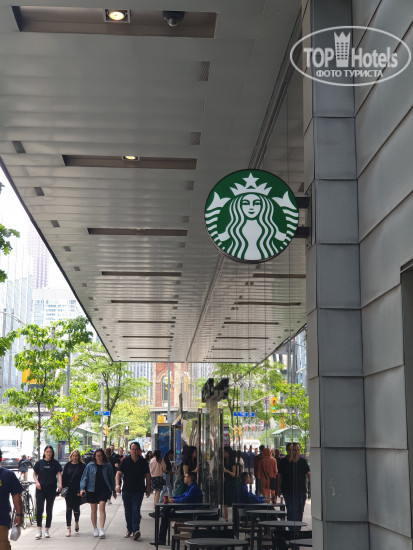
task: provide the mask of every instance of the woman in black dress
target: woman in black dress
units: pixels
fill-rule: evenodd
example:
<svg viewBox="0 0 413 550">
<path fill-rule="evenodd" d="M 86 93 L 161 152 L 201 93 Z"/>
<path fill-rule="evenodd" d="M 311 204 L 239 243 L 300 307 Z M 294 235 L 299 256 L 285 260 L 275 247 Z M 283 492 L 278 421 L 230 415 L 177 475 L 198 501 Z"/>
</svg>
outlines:
<svg viewBox="0 0 413 550">
<path fill-rule="evenodd" d="M 79 532 L 79 527 L 80 505 L 81 501 L 80 492 L 80 482 L 85 466 L 81 460 L 80 453 L 77 449 L 72 451 L 69 457 L 69 462 L 65 464 L 62 475 L 63 487 L 68 487 L 68 491 L 66 497 L 66 516 L 67 530 L 66 537 L 71 537 L 71 528 L 72 514 L 74 515 L 75 523 L 75 532 Z"/>
<path fill-rule="evenodd" d="M 86 494 L 87 500 L 90 504 L 91 508 L 91 520 L 93 527 L 93 536 L 103 538 L 105 538 L 104 528 L 106 517 L 105 505 L 111 494 L 116 500 L 115 481 L 112 465 L 108 462 L 104 449 L 99 449 L 94 452 L 93 460 L 86 467 L 83 473 L 80 483 L 80 495 Z M 100 528 L 97 527 L 97 510 L 99 506 L 99 512 Z"/>
<path fill-rule="evenodd" d="M 39 460 L 34 466 L 33 471 L 33 478 L 36 485 L 36 509 L 37 507 L 36 518 L 38 530 L 35 538 L 39 540 L 42 536 L 42 521 L 45 502 L 46 504 L 46 511 L 45 538 L 50 538 L 50 534 L 49 530 L 51 525 L 54 501 L 56 497 L 56 490 L 62 491 L 62 468 L 59 462 L 54 459 L 54 450 L 52 446 L 47 445 L 44 450 L 43 459 Z"/>
</svg>

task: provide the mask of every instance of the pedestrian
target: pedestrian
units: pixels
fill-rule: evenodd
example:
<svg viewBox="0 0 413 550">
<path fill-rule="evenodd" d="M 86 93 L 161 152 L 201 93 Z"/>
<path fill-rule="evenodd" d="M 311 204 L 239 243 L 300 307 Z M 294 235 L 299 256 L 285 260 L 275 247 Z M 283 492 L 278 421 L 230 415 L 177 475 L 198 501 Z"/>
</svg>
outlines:
<svg viewBox="0 0 413 550">
<path fill-rule="evenodd" d="M 149 464 L 150 473 L 151 479 L 151 487 L 154 494 L 154 507 L 155 509 L 155 504 L 159 502 L 160 493 L 163 487 L 164 483 L 163 474 L 166 470 L 166 466 L 164 461 L 162 458 L 160 449 L 156 449 L 153 454 L 154 455 Z"/>
<path fill-rule="evenodd" d="M 62 468 L 60 464 L 54 457 L 54 450 L 51 445 L 47 445 L 44 450 L 43 458 L 34 464 L 33 473 L 33 477 L 36 487 L 36 491 L 35 495 L 36 501 L 36 520 L 38 530 L 35 539 L 41 539 L 42 535 L 42 523 L 44 507 L 46 502 L 46 519 L 44 537 L 50 538 L 50 530 L 52 518 L 54 502 L 56 497 L 56 491 L 61 492 L 62 488 Z"/>
<path fill-rule="evenodd" d="M 182 460 L 179 466 L 178 473 L 174 490 L 174 496 L 177 496 L 187 491 L 187 487 L 185 481 L 185 476 L 190 473 L 194 472 L 198 475 L 197 456 L 197 450 L 195 446 L 184 446 L 182 454 Z"/>
<path fill-rule="evenodd" d="M 11 550 L 11 546 L 9 540 L 8 533 L 11 526 L 11 520 L 10 515 L 11 511 L 10 496 L 12 497 L 13 505 L 16 511 L 16 515 L 14 524 L 18 526 L 22 525 L 22 498 L 21 500 L 22 487 L 17 478 L 16 474 L 10 470 L 1 467 L 2 457 L 2 453 L 0 449 L 0 550 Z"/>
<path fill-rule="evenodd" d="M 287 456 L 281 460 L 277 480 L 277 491 L 279 496 L 283 494 L 287 510 L 287 521 L 302 521 L 307 493 L 307 488 L 306 484 L 310 482 L 310 469 L 306 460 L 300 456 L 300 446 L 296 443 L 288 443 L 286 448 L 287 452 Z M 294 527 L 289 530 L 300 530 L 300 527 Z"/>
<path fill-rule="evenodd" d="M 163 458 L 165 465 L 166 469 L 163 475 L 163 479 L 165 483 L 162 488 L 160 496 L 159 502 L 162 502 L 163 497 L 166 492 L 169 498 L 172 496 L 172 484 L 173 476 L 174 472 L 173 467 L 171 462 L 174 454 L 172 449 L 169 449 L 165 454 Z"/>
<path fill-rule="evenodd" d="M 80 451 L 76 449 L 69 454 L 69 462 L 66 463 L 63 469 L 62 480 L 63 488 L 67 487 L 68 490 L 65 496 L 66 504 L 66 522 L 67 528 L 66 537 L 71 537 L 71 529 L 72 513 L 75 520 L 75 532 L 79 532 L 79 522 L 81 498 L 80 495 L 80 481 L 86 466 L 81 460 Z"/>
<path fill-rule="evenodd" d="M 137 441 L 130 444 L 130 455 L 123 459 L 116 475 L 116 492 L 121 493 L 121 481 L 123 476 L 122 497 L 126 523 L 126 533 L 124 539 L 133 536 L 134 541 L 140 539 L 141 508 L 144 492 L 148 498 L 152 492 L 150 486 L 151 482 L 149 466 L 145 459 L 140 455 L 140 445 Z"/>
<path fill-rule="evenodd" d="M 187 491 L 181 495 L 169 498 L 169 503 L 185 504 L 186 503 L 191 504 L 202 503 L 203 498 L 201 489 L 197 483 L 197 472 L 192 472 L 185 476 L 184 482 L 187 487 Z M 161 522 L 159 530 L 158 543 L 160 545 L 166 545 L 166 538 L 169 520 L 175 515 L 173 507 L 164 507 L 161 512 Z M 149 543 L 155 546 L 155 541 Z"/>
<path fill-rule="evenodd" d="M 80 483 L 80 496 L 86 494 L 87 500 L 91 508 L 91 520 L 93 528 L 93 537 L 105 538 L 105 533 L 104 528 L 106 517 L 106 502 L 110 497 L 111 493 L 116 500 L 115 482 L 112 465 L 108 461 L 105 453 L 103 449 L 97 449 L 94 453 L 93 460 L 86 467 L 83 473 Z M 99 518 L 100 528 L 97 527 L 97 513 L 99 507 Z"/>
<path fill-rule="evenodd" d="M 259 462 L 261 461 L 262 457 L 262 452 L 266 446 L 262 445 L 259 448 L 259 453 L 255 455 L 254 460 L 253 466 L 254 468 L 254 474 L 256 486 L 256 494 L 257 496 L 261 496 L 261 482 L 259 477 L 258 476 L 258 472 Z"/>
<path fill-rule="evenodd" d="M 276 499 L 276 491 L 277 487 L 276 483 L 276 479 L 278 471 L 276 459 L 272 457 L 271 450 L 268 448 L 264 448 L 262 452 L 262 458 L 259 463 L 258 468 L 258 477 L 261 482 L 261 490 L 264 498 L 268 503 L 271 497 L 274 503 Z"/>
<path fill-rule="evenodd" d="M 232 506 L 234 490 L 236 485 L 236 481 L 237 465 L 235 461 L 235 454 L 231 447 L 228 446 L 224 448 L 224 466 L 223 470 L 224 474 L 224 494 L 223 515 L 224 519 L 228 520 L 228 508 Z"/>
<path fill-rule="evenodd" d="M 22 481 L 27 482 L 28 475 L 28 471 L 29 467 L 32 467 L 32 463 L 31 463 L 30 459 L 27 458 L 27 455 L 23 454 L 19 462 L 18 467 L 19 475 L 19 480 Z"/>
<path fill-rule="evenodd" d="M 151 450 L 150 450 L 146 452 L 145 459 L 148 463 L 148 465 L 153 457 L 153 454 Z"/>
</svg>

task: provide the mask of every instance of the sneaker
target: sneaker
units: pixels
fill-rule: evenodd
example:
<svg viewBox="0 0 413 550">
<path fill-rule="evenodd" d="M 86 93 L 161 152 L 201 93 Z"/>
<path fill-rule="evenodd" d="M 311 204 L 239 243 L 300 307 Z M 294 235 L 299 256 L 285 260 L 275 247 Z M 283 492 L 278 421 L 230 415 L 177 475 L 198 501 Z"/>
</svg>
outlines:
<svg viewBox="0 0 413 550">
<path fill-rule="evenodd" d="M 45 532 L 44 537 L 46 538 L 50 538 L 50 536 L 49 529 L 47 528 L 45 528 Z"/>
<path fill-rule="evenodd" d="M 36 535 L 35 538 L 36 539 L 38 540 L 42 538 L 42 532 L 43 531 L 39 530 Z"/>
<path fill-rule="evenodd" d="M 99 535 L 99 530 L 96 528 L 94 528 L 93 531 L 93 535 L 94 537 L 98 537 Z"/>
<path fill-rule="evenodd" d="M 124 538 L 129 538 L 132 534 L 131 532 L 127 531 L 126 530 L 126 535 L 125 533 Z"/>
<path fill-rule="evenodd" d="M 140 531 L 136 531 L 133 535 L 133 540 L 137 541 L 141 536 L 141 535 Z"/>
<path fill-rule="evenodd" d="M 102 540 L 103 539 L 105 538 L 105 534 L 104 529 L 99 529 L 99 536 Z"/>
</svg>

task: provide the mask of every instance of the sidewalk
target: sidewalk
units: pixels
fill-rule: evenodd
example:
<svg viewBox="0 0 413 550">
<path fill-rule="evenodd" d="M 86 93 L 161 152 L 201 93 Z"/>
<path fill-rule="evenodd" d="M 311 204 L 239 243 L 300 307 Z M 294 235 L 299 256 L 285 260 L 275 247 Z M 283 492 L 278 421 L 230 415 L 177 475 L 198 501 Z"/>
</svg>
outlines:
<svg viewBox="0 0 413 550">
<path fill-rule="evenodd" d="M 136 548 L 143 550 L 153 549 L 149 542 L 154 540 L 154 519 L 149 517 L 148 513 L 153 511 L 153 494 L 147 500 L 145 496 L 142 506 L 141 537 L 138 541 L 123 538 L 126 531 L 122 498 L 118 495 L 117 499 L 112 501 L 112 505 L 106 505 L 106 511 L 107 517 L 105 527 L 106 539 L 100 539 L 92 536 L 92 526 L 90 520 L 90 507 L 87 503 L 81 507 L 80 526 L 79 534 L 74 532 L 74 523 L 72 519 L 72 537 L 66 537 L 65 504 L 64 499 L 58 497 L 55 502 L 53 519 L 50 531 L 51 539 L 34 540 L 38 528 L 34 525 L 23 530 L 21 536 L 17 542 L 11 542 L 12 550 L 36 550 L 40 549 L 59 550 L 104 550 L 105 548 L 113 550 L 126 550 Z"/>
<path fill-rule="evenodd" d="M 80 533 L 74 533 L 74 521 L 72 521 L 72 537 L 66 538 L 65 504 L 64 499 L 58 497 L 55 502 L 52 526 L 50 530 L 51 539 L 34 540 L 38 528 L 34 525 L 25 529 L 17 542 L 11 543 L 13 550 L 70 550 L 102 550 L 106 549 L 115 550 L 127 550 L 135 548 L 139 550 L 149 550 L 155 548 L 148 543 L 154 540 L 154 519 L 147 515 L 153 511 L 153 494 L 148 498 L 144 498 L 142 506 L 141 537 L 138 541 L 123 538 L 126 530 L 122 500 L 119 495 L 115 501 L 112 498 L 112 505 L 106 505 L 107 518 L 105 527 L 106 539 L 100 539 L 92 536 L 92 528 L 90 520 L 90 507 L 87 503 L 81 507 L 80 528 Z M 311 501 L 307 501 L 303 518 L 308 524 L 307 529 L 311 529 Z"/>
</svg>

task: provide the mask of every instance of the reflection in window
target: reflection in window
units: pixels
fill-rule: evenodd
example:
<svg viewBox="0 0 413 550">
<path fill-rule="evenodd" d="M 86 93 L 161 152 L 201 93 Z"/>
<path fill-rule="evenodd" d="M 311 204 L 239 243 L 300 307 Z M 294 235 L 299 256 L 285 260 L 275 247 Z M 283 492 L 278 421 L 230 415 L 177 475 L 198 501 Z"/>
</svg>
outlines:
<svg viewBox="0 0 413 550">
<path fill-rule="evenodd" d="M 167 402 L 168 400 L 168 392 L 169 394 L 168 387 L 168 381 L 167 377 L 163 377 L 162 379 L 161 386 L 161 398 L 162 402 Z"/>
</svg>

